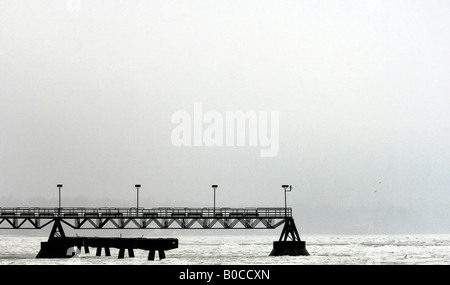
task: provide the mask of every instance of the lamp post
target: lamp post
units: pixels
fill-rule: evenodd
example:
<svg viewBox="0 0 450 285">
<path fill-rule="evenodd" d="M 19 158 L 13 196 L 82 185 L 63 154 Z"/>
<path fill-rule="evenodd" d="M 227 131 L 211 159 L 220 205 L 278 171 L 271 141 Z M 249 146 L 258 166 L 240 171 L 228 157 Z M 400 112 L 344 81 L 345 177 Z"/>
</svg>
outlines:
<svg viewBox="0 0 450 285">
<path fill-rule="evenodd" d="M 139 189 L 141 186 L 140 184 L 136 184 L 135 186 L 137 190 L 137 202 L 136 213 L 138 216 L 139 201 Z"/>
<path fill-rule="evenodd" d="M 61 210 L 61 188 L 64 186 L 61 184 L 57 184 L 57 186 L 59 190 L 58 193 L 59 191 L 58 210 L 58 214 L 60 214 Z"/>
<path fill-rule="evenodd" d="M 214 190 L 214 204 L 213 213 L 215 216 L 215 206 L 216 204 L 215 202 L 216 198 L 215 200 L 216 194 L 216 188 L 219 186 L 217 185 L 212 185 L 212 187 Z"/>
<path fill-rule="evenodd" d="M 287 201 L 286 192 L 290 192 L 292 189 L 292 185 L 282 185 L 282 188 L 284 188 L 285 204 L 285 217 L 287 217 Z"/>
</svg>

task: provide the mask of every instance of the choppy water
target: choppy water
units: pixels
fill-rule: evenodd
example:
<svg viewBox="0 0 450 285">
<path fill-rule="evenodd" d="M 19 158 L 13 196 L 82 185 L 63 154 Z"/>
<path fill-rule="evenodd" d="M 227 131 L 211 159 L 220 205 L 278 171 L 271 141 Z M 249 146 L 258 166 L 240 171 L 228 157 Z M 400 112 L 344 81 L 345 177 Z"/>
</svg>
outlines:
<svg viewBox="0 0 450 285">
<path fill-rule="evenodd" d="M 40 241 L 46 241 L 46 237 L 6 236 L 0 236 L 0 264 L 120 264 L 160 264 L 195 265 L 199 264 L 214 265 L 279 264 L 409 264 L 450 264 L 450 235 L 377 235 L 369 236 L 365 235 L 343 236 L 320 235 L 302 236 L 302 239 L 306 241 L 310 256 L 290 256 L 272 257 L 268 256 L 272 248 L 272 243 L 278 237 L 270 235 L 200 236 L 178 235 L 179 243 L 179 248 L 166 252 L 166 260 L 147 261 L 148 252 L 141 250 L 135 250 L 136 258 L 117 259 L 118 249 L 111 249 L 111 257 L 96 257 L 94 248 L 89 255 L 83 251 L 79 257 L 67 259 L 34 259 L 40 248 Z"/>
</svg>

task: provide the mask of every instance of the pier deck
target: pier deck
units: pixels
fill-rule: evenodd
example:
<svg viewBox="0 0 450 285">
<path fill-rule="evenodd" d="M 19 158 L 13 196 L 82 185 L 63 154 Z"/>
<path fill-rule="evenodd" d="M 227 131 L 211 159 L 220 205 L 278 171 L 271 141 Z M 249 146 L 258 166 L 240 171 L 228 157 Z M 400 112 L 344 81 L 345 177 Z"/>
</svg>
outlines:
<svg viewBox="0 0 450 285">
<path fill-rule="evenodd" d="M 15 208 L 0 208 L 0 229 L 10 228 L 17 229 L 40 229 L 51 223 L 56 219 L 60 219 L 62 223 L 74 229 L 150 229 L 154 228 L 165 229 L 171 228 L 186 229 L 201 228 L 205 229 L 222 228 L 243 228 L 247 229 L 262 228 L 275 228 L 283 224 L 286 218 L 292 218 L 292 208 L 275 208 L 271 207 L 259 208 L 197 208 L 175 207 L 143 208 L 125 208 L 107 207 L 95 208 L 73 207 L 51 208 L 25 207 L 17 207 Z"/>
</svg>

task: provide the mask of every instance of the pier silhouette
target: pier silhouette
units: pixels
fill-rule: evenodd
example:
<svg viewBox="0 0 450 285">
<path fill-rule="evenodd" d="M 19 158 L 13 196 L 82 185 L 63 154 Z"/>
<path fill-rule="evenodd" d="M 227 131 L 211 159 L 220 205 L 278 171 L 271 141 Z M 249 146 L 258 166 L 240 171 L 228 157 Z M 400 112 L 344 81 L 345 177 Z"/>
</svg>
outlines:
<svg viewBox="0 0 450 285">
<path fill-rule="evenodd" d="M 305 242 L 301 240 L 293 219 L 292 208 L 286 207 L 286 192 L 292 191 L 292 186 L 283 185 L 285 192 L 285 207 L 247 207 L 243 208 L 215 207 L 215 194 L 214 198 L 214 207 L 193 208 L 185 207 L 169 207 L 147 208 L 139 207 L 139 196 L 137 196 L 137 207 L 126 208 L 118 207 L 61 207 L 61 184 L 58 184 L 59 194 L 59 207 L 0 207 L 0 229 L 40 229 L 52 225 L 48 242 L 42 242 L 38 258 L 53 258 L 72 257 L 68 253 L 70 248 L 84 246 L 88 253 L 88 246 L 97 247 L 97 256 L 103 247 L 108 256 L 110 246 L 119 248 L 119 258 L 123 258 L 125 249 L 128 249 L 129 257 L 134 257 L 134 248 L 149 250 L 149 260 L 153 260 L 157 250 L 161 259 L 165 257 L 164 251 L 178 247 L 178 239 L 122 238 L 111 238 L 67 237 L 63 229 L 63 225 L 76 230 L 87 229 L 99 230 L 106 229 L 274 229 L 282 225 L 283 229 L 279 240 L 274 242 L 271 256 L 286 255 L 309 255 L 305 246 Z M 217 185 L 213 185 L 213 189 L 217 189 Z M 141 185 L 136 185 L 138 191 Z"/>
</svg>

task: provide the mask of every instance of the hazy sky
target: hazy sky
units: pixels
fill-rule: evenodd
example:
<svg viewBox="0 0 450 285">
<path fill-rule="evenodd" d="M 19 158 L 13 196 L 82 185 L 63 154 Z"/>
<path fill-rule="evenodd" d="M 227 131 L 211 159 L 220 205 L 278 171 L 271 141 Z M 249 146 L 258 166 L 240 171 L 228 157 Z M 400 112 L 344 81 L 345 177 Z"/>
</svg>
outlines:
<svg viewBox="0 0 450 285">
<path fill-rule="evenodd" d="M 305 232 L 380 232 L 393 231 L 416 232 L 449 232 L 450 146 L 450 1 L 381 1 L 115 1 L 0 1 L 0 206 L 57 206 L 57 183 L 63 183 L 63 206 L 135 206 L 135 183 L 141 183 L 141 205 L 147 207 L 172 206 L 213 206 L 211 184 L 218 184 L 217 206 L 284 206 L 282 184 L 292 184 L 295 188 L 288 195 L 288 204 L 294 207 L 294 215 Z M 203 111 L 280 111 L 279 152 L 275 158 L 261 158 L 256 147 L 174 147 L 170 139 L 175 126 L 170 120 L 173 113 L 181 109 L 193 114 L 194 103 L 202 103 Z"/>
</svg>

